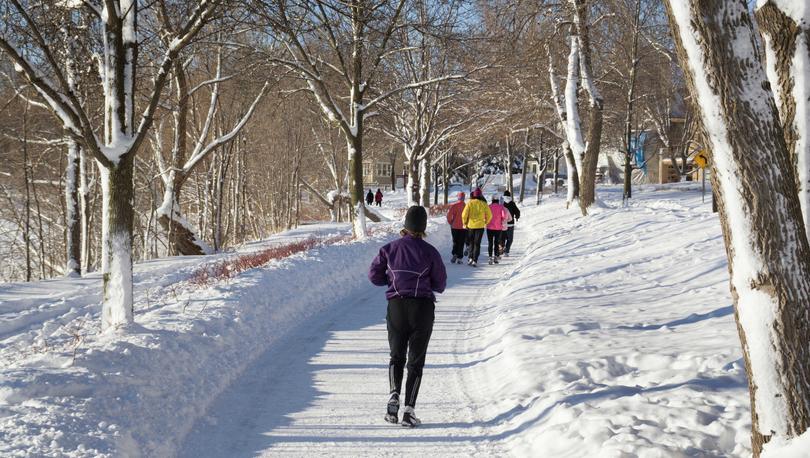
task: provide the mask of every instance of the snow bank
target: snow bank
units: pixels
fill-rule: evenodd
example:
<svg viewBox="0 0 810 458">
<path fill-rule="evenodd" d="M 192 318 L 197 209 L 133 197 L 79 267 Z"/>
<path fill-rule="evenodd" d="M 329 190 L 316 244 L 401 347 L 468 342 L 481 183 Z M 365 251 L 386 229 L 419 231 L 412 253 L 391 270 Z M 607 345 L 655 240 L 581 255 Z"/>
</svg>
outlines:
<svg viewBox="0 0 810 458">
<path fill-rule="evenodd" d="M 798 437 L 791 439 L 786 439 L 777 436 L 771 439 L 769 443 L 765 444 L 761 458 L 806 458 L 810 450 L 810 429 Z"/>
<path fill-rule="evenodd" d="M 175 258 L 137 266 L 136 281 L 142 290 L 136 294 L 136 325 L 114 335 L 99 333 L 98 298 L 81 294 L 99 289 L 99 279 L 82 279 L 74 284 L 65 280 L 39 283 L 41 298 L 50 295 L 54 302 L 30 301 L 21 293 L 32 285 L 4 285 L 0 290 L 0 359 L 3 368 L 0 380 L 0 456 L 169 456 L 207 406 L 255 358 L 267 348 L 299 326 L 305 326 L 308 319 L 367 287 L 366 268 L 382 242 L 391 236 L 391 231 L 378 231 L 366 241 L 324 246 L 244 273 L 226 283 L 202 289 L 180 281 L 205 258 Z"/>
<path fill-rule="evenodd" d="M 708 203 L 701 205 L 699 192 L 682 188 L 639 191 L 626 209 L 621 209 L 621 189 L 599 189 L 606 205 L 585 218 L 564 209 L 564 202 L 554 197 L 540 207 L 525 208 L 516 233 L 516 250 L 525 251 L 491 295 L 478 301 L 479 325 L 469 335 L 471 358 L 479 362 L 468 375 L 474 399 L 481 399 L 492 430 L 487 437 L 505 441 L 517 456 L 579 457 L 750 456 L 750 423 L 747 386 L 728 288 L 728 274 L 719 221 Z"/>
</svg>

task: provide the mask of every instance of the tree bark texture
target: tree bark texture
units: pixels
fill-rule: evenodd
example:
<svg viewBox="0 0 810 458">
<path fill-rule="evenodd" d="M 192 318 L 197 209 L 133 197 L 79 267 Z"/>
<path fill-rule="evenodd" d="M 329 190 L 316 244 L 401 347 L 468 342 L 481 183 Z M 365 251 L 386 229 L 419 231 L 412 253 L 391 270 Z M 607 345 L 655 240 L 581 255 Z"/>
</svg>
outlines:
<svg viewBox="0 0 810 458">
<path fill-rule="evenodd" d="M 102 330 L 133 322 L 132 244 L 133 224 L 133 170 L 132 155 L 128 155 L 115 167 L 101 169 L 104 219 L 102 233 L 102 263 L 103 285 Z"/>
<path fill-rule="evenodd" d="M 600 103 L 590 107 L 588 137 L 586 150 L 583 159 L 583 175 L 580 180 L 581 184 L 579 199 L 580 208 L 583 215 L 587 215 L 587 210 L 595 201 L 595 183 L 601 139 L 603 114 L 602 116 L 602 105 Z"/>
<path fill-rule="evenodd" d="M 72 276 L 81 276 L 81 230 L 79 192 L 80 147 L 74 139 L 68 139 L 68 153 L 65 183 L 65 198 L 66 212 L 65 223 L 66 239 L 66 258 L 65 275 Z"/>
<path fill-rule="evenodd" d="M 756 10 L 756 19 L 764 38 L 766 61 L 771 88 L 775 92 L 783 133 L 795 172 L 797 192 L 799 196 L 806 233 L 810 236 L 810 99 L 810 83 L 808 79 L 810 68 L 810 24 L 800 24 L 783 12 L 773 1 L 769 0 Z"/>
<path fill-rule="evenodd" d="M 775 103 L 763 68 L 757 57 L 753 25 L 745 0 L 721 2 L 668 0 L 668 15 L 690 91 L 697 100 L 707 143 L 712 152 L 712 175 L 717 187 L 717 199 L 728 259 L 730 285 L 749 383 L 752 417 L 752 448 L 756 457 L 773 434 L 791 438 L 810 428 L 810 256 L 791 161 Z"/>
</svg>

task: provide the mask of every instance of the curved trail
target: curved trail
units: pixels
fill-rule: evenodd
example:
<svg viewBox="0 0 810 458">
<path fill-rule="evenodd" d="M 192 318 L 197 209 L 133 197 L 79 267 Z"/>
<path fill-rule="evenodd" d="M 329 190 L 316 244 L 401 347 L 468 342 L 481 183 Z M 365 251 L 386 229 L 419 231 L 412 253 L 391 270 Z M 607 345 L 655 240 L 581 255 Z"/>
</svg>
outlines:
<svg viewBox="0 0 810 458">
<path fill-rule="evenodd" d="M 410 429 L 385 423 L 382 418 L 387 397 L 387 370 L 388 356 L 383 289 L 370 286 L 352 301 L 338 305 L 295 331 L 252 364 L 215 402 L 186 438 L 179 456 L 191 457 L 238 456 L 379 456 L 403 455 L 416 456 L 504 456 L 509 450 L 491 439 L 495 422 L 483 416 L 486 399 L 476 398 L 485 395 L 472 387 L 476 384 L 476 364 L 482 361 L 480 345 L 476 345 L 476 337 L 487 330 L 478 320 L 479 301 L 492 296 L 499 279 L 510 270 L 507 259 L 505 265 L 474 268 L 463 265 L 448 265 L 448 289 L 439 298 L 417 411 L 424 424 L 420 428 Z M 440 252 L 450 251 L 440 246 Z"/>
</svg>

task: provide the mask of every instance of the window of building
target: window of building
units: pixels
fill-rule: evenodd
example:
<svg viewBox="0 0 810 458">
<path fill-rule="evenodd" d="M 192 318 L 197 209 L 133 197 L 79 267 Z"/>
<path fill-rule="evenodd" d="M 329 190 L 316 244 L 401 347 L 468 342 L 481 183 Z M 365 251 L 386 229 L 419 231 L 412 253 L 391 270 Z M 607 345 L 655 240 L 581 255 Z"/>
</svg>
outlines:
<svg viewBox="0 0 810 458">
<path fill-rule="evenodd" d="M 381 176 L 390 176 L 392 172 L 392 167 L 391 163 L 376 162 L 376 175 Z"/>
<path fill-rule="evenodd" d="M 363 175 L 364 177 L 368 177 L 372 176 L 372 164 L 364 161 L 363 166 Z"/>
</svg>

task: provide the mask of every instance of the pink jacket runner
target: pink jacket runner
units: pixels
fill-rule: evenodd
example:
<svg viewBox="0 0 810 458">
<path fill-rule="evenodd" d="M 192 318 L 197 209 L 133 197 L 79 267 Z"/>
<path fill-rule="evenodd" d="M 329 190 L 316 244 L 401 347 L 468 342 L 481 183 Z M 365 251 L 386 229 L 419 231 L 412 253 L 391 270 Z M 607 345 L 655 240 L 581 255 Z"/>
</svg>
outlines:
<svg viewBox="0 0 810 458">
<path fill-rule="evenodd" d="M 504 206 L 499 203 L 493 203 L 489 205 L 492 214 L 492 218 L 490 222 L 487 226 L 487 230 L 505 230 L 505 223 L 511 220 L 511 214 Z"/>
</svg>

